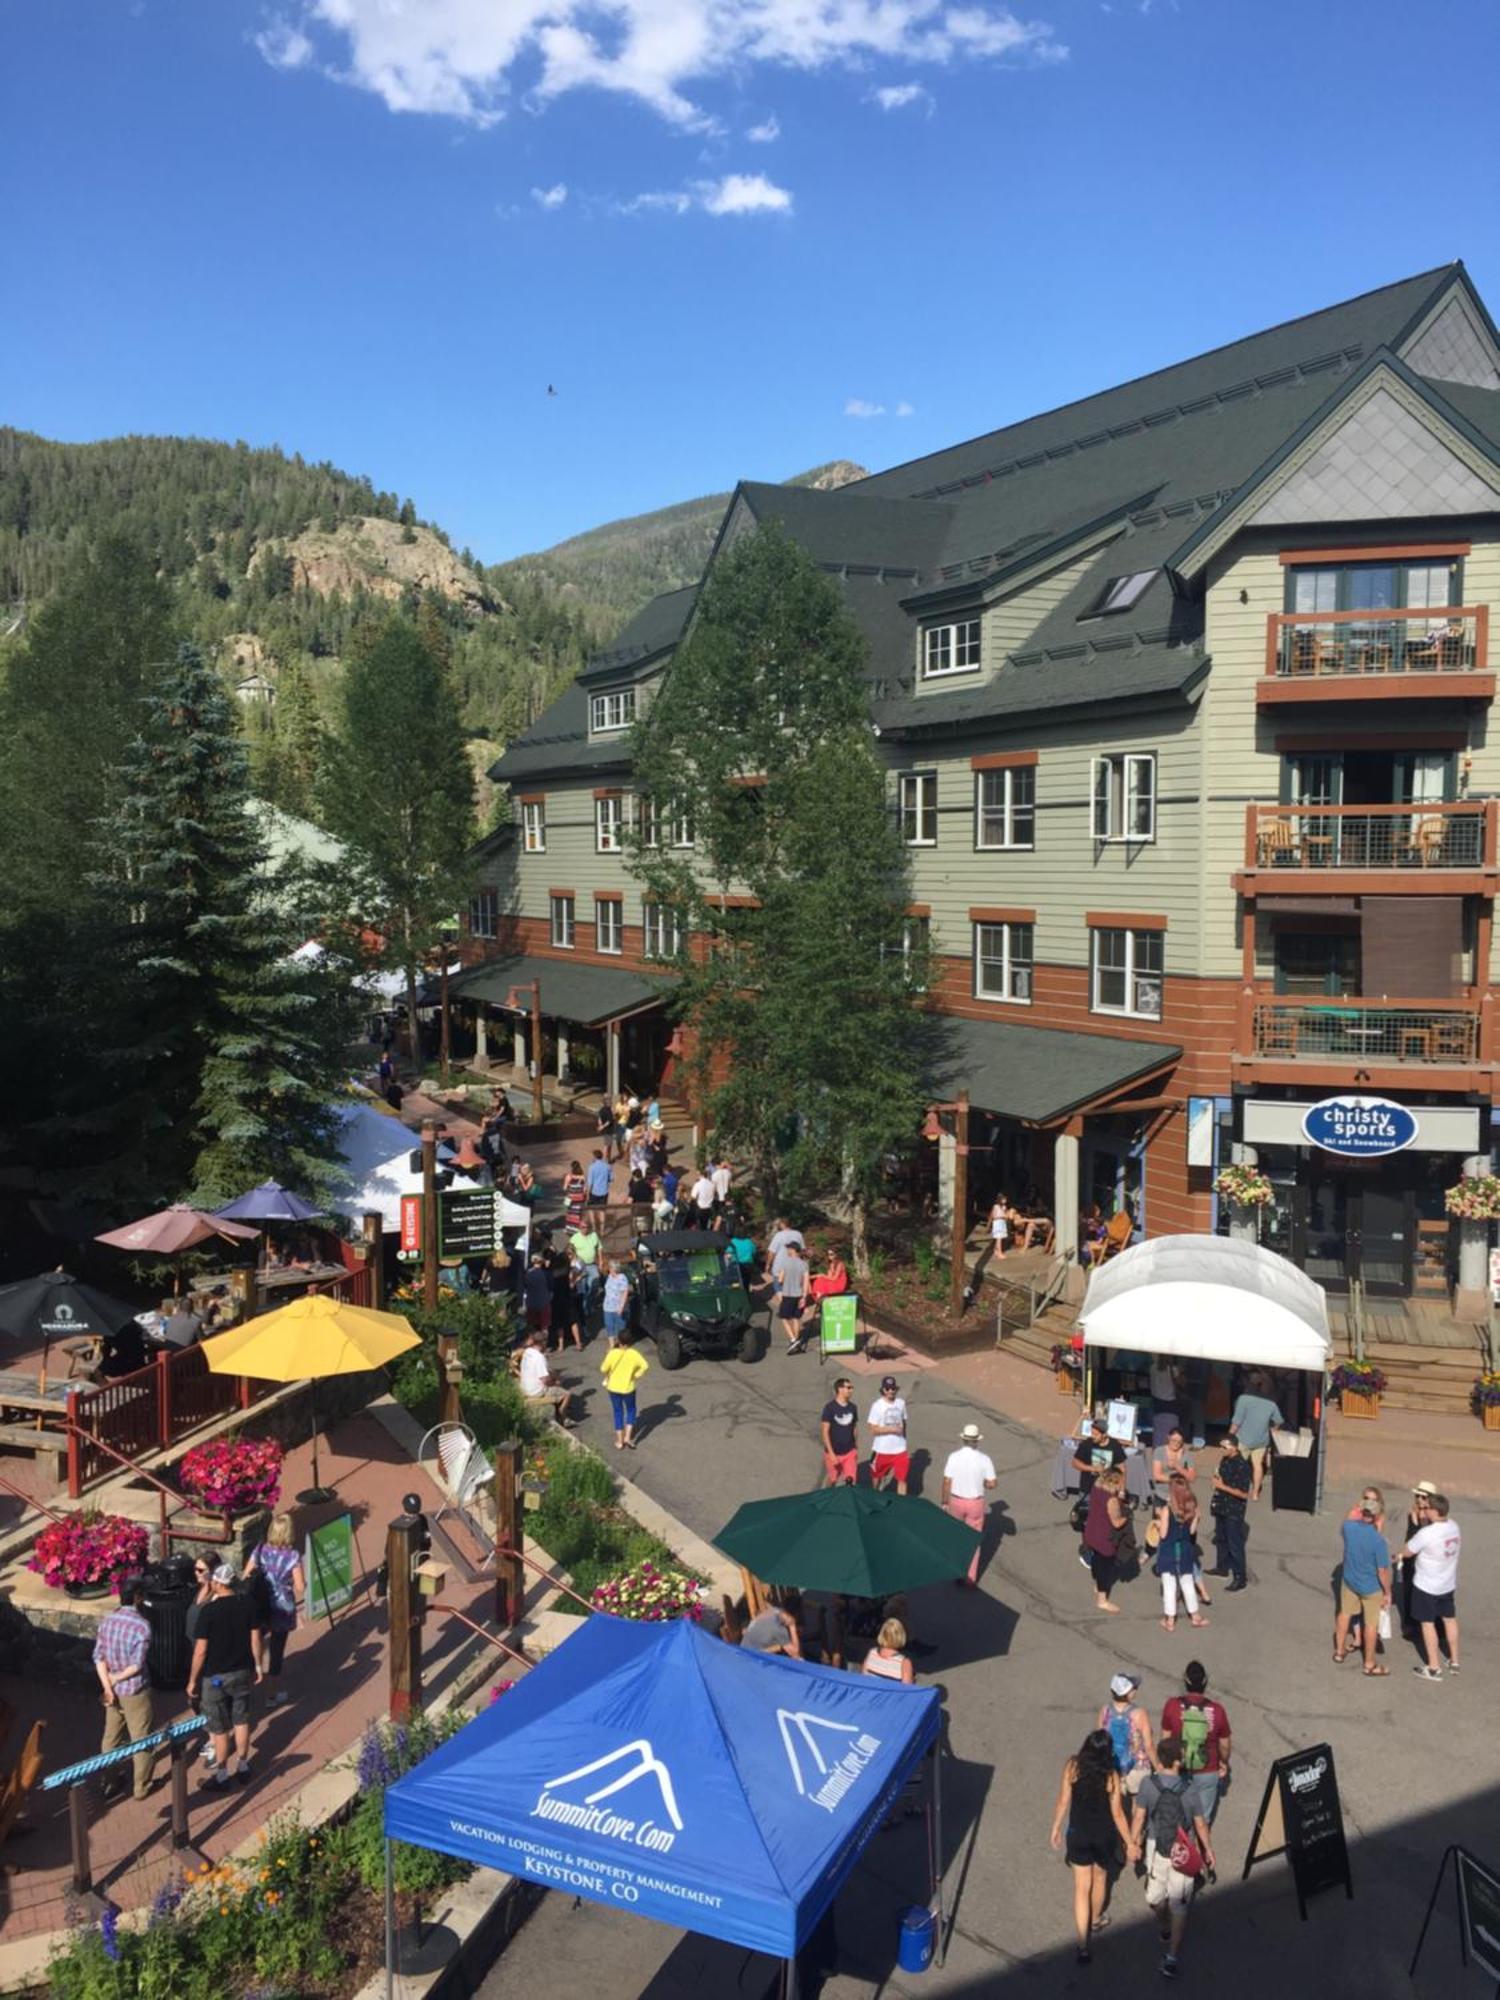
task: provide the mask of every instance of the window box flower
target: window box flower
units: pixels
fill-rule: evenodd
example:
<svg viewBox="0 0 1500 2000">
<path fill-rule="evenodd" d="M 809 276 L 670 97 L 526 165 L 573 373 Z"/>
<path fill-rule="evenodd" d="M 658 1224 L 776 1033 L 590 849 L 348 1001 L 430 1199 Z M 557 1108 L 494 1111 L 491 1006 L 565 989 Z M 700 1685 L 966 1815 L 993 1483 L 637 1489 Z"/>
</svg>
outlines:
<svg viewBox="0 0 1500 2000">
<path fill-rule="evenodd" d="M 75 1595 L 118 1589 L 122 1578 L 139 1572 L 148 1558 L 149 1534 L 142 1524 L 91 1509 L 50 1524 L 38 1535 L 27 1567 L 43 1576 L 49 1587 L 64 1589 Z"/>
</svg>

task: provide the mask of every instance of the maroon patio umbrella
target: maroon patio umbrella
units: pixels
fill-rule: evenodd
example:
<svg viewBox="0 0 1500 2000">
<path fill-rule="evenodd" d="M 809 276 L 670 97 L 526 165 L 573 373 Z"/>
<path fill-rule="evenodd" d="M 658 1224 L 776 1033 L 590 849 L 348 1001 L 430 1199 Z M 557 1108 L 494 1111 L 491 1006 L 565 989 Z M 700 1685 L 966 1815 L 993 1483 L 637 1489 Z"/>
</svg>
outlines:
<svg viewBox="0 0 1500 2000">
<path fill-rule="evenodd" d="M 163 1210 L 117 1229 L 97 1235 L 96 1241 L 142 1254 L 172 1257 L 213 1237 L 231 1241 L 253 1239 L 261 1233 L 256 1229 L 183 1204 L 174 1204 Z"/>
</svg>

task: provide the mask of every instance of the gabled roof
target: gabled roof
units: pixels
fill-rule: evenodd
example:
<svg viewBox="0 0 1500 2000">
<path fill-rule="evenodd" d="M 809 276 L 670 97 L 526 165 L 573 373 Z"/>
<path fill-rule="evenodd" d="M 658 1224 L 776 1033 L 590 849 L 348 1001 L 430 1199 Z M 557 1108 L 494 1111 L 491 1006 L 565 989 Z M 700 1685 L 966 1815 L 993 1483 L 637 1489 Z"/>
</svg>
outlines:
<svg viewBox="0 0 1500 2000">
<path fill-rule="evenodd" d="M 581 679 L 589 680 L 618 677 L 623 669 L 635 667 L 675 646 L 685 629 L 701 586 L 698 581 L 654 597 L 627 624 L 610 645 L 591 657 Z"/>
</svg>

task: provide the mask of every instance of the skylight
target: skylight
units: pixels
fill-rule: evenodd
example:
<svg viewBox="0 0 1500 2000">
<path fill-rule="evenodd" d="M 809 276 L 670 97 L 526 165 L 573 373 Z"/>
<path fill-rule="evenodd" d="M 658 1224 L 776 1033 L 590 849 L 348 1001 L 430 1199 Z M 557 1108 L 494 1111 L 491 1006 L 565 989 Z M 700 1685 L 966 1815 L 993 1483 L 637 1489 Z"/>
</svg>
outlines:
<svg viewBox="0 0 1500 2000">
<path fill-rule="evenodd" d="M 1111 578 L 1098 599 L 1082 617 L 1099 617 L 1127 610 L 1134 606 L 1157 574 L 1154 568 Z"/>
</svg>

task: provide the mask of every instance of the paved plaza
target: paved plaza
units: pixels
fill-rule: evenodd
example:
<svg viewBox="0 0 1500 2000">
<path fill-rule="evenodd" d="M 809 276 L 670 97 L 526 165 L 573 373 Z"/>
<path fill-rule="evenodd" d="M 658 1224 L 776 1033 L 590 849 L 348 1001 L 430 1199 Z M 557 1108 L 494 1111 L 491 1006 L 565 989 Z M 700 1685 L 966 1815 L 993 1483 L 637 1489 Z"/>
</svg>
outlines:
<svg viewBox="0 0 1500 2000">
<path fill-rule="evenodd" d="M 1459 1991 L 1451 1895 L 1444 1901 L 1414 1987 L 1406 1972 L 1437 1863 L 1450 1841 L 1500 1853 L 1500 1758 L 1493 1724 L 1500 1510 L 1492 1498 L 1463 1501 L 1463 1677 L 1428 1686 L 1407 1671 L 1416 1656 L 1398 1637 L 1387 1650 L 1392 1677 L 1373 1681 L 1329 1659 L 1339 1520 L 1381 1447 L 1380 1425 L 1341 1431 L 1334 1480 L 1320 1517 L 1271 1512 L 1269 1494 L 1251 1514 L 1251 1591 L 1213 1601 L 1208 1630 L 1161 1630 L 1159 1587 L 1148 1574 L 1116 1592 L 1120 1617 L 1099 1616 L 1048 1473 L 1070 1410 L 1036 1369 L 982 1360 L 988 1403 L 966 1392 L 975 1364 L 903 1372 L 921 1490 L 936 1495 L 943 1461 L 963 1423 L 977 1416 L 1000 1475 L 980 1593 L 938 1586 L 913 1595 L 919 1678 L 944 1689 L 953 1759 L 945 1783 L 947 1873 L 958 1914 L 945 1967 L 915 1979 L 894 1965 L 899 1912 L 925 1897 L 921 1824 L 877 1835 L 835 1909 L 840 1967 L 823 1990 L 837 2000 L 878 1992 L 962 1995 L 1158 1990 L 1159 1944 L 1129 1871 L 1114 1890 L 1115 1925 L 1096 1940 L 1092 1965 L 1074 1965 L 1067 1869 L 1047 1840 L 1062 1763 L 1094 1723 L 1111 1674 L 1121 1667 L 1142 1675 L 1141 1699 L 1156 1719 L 1188 1659 L 1201 1656 L 1232 1722 L 1234 1774 L 1214 1826 L 1220 1880 L 1199 1895 L 1186 1938 L 1182 1979 L 1219 2000 L 1300 1994 L 1431 1995 Z M 838 1367 L 773 1351 L 759 1365 L 694 1363 L 671 1376 L 654 1367 L 642 1387 L 641 1449 L 622 1469 L 691 1528 L 711 1537 L 741 1501 L 811 1486 L 818 1478 L 817 1415 Z M 759 1992 L 764 1964 L 553 1893 L 489 1975 L 486 1996 L 585 1990 L 598 2000 L 694 1991 Z M 1323 1741 L 1333 1746 L 1351 1850 L 1355 1897 L 1320 1896 L 1301 1924 L 1286 1863 L 1267 1860 L 1243 1886 L 1239 1872 L 1272 1759 Z M 613 1460 L 591 1352 L 574 1371 L 592 1391 L 583 1434 Z M 1042 1391 L 1057 1413 L 1051 1436 L 1005 1412 L 1009 1400 L 1044 1421 Z M 863 1362 L 855 1373 L 863 1409 L 882 1370 Z M 1448 1465 L 1424 1468 L 1441 1484 Z"/>
</svg>

